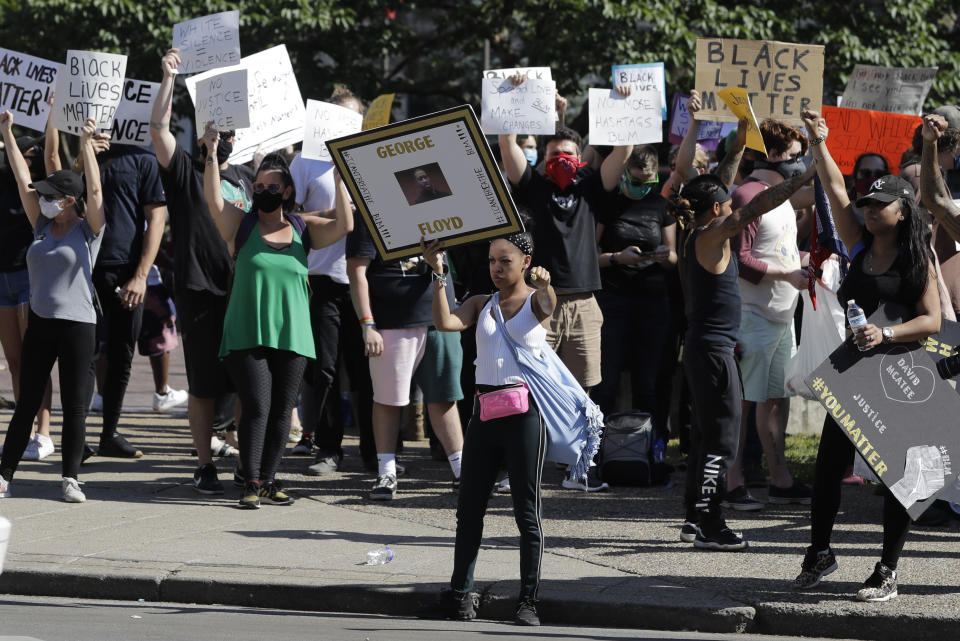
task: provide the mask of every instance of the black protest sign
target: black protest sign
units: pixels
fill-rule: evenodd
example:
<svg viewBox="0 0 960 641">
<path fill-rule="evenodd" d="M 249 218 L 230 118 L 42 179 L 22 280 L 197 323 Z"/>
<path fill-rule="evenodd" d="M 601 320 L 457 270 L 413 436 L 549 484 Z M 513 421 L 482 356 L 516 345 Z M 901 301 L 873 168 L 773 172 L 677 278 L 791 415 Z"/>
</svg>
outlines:
<svg viewBox="0 0 960 641">
<path fill-rule="evenodd" d="M 57 75 L 62 68 L 62 64 L 2 48 L 0 48 L 0 111 L 9 110 L 14 114 L 14 123 L 41 132 L 45 129 L 49 109 L 47 102 L 54 87 Z"/>
<path fill-rule="evenodd" d="M 882 344 L 862 353 L 847 340 L 804 381 L 884 485 L 891 489 L 914 519 L 920 516 L 933 501 L 939 498 L 954 500 L 960 495 L 960 485 L 952 467 L 951 456 L 960 451 L 960 432 L 954 425 L 960 414 L 960 398 L 950 384 L 940 378 L 930 353 L 919 343 Z M 869 321 L 881 327 L 896 324 L 891 319 L 899 317 L 895 305 L 880 308 Z M 942 482 L 942 488 L 927 496 L 922 491 L 924 484 L 917 481 L 921 477 L 935 487 Z"/>
<path fill-rule="evenodd" d="M 736 117 L 716 94 L 719 90 L 728 87 L 738 87 L 746 90 L 758 119 L 771 118 L 799 124 L 802 109 L 819 110 L 822 102 L 822 85 L 824 58 L 824 46 L 770 41 L 759 41 L 718 38 L 698 38 L 697 46 L 695 88 L 702 94 L 703 108 L 695 115 L 698 120 L 721 121 L 737 121 Z"/>
</svg>

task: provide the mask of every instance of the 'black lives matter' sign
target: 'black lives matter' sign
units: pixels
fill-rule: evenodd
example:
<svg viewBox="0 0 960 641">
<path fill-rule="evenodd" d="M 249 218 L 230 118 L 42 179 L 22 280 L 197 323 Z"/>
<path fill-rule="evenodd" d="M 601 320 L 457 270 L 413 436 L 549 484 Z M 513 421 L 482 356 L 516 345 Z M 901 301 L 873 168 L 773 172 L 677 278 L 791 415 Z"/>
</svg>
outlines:
<svg viewBox="0 0 960 641">
<path fill-rule="evenodd" d="M 702 38 L 697 40 L 696 74 L 695 86 L 703 98 L 703 108 L 695 116 L 699 120 L 736 122 L 736 117 L 716 94 L 727 86 L 746 89 L 758 120 L 770 118 L 800 124 L 800 112 L 805 109 L 821 110 L 822 97 L 824 46 L 770 41 L 758 41 L 715 38 Z"/>
<path fill-rule="evenodd" d="M 861 352 L 847 340 L 807 378 L 806 382 L 820 403 L 852 443 L 857 451 L 886 487 L 900 489 L 895 493 L 915 520 L 936 498 L 960 502 L 960 469 L 954 469 L 953 457 L 960 454 L 960 432 L 956 425 L 960 412 L 960 397 L 949 383 L 937 376 L 936 361 L 943 355 L 928 350 L 932 342 L 886 344 Z M 917 487 L 909 468 L 926 467 L 929 476 L 931 459 L 936 465 L 935 476 L 942 478 L 943 488 L 923 500 L 911 494 Z M 896 312 L 891 305 L 871 316 L 870 321 L 880 327 L 895 324 Z M 940 336 L 950 341 L 960 327 L 953 323 L 932 339 L 938 344 Z M 922 453 L 929 454 L 921 466 L 919 461 L 907 461 L 911 456 L 915 458 Z"/>
</svg>

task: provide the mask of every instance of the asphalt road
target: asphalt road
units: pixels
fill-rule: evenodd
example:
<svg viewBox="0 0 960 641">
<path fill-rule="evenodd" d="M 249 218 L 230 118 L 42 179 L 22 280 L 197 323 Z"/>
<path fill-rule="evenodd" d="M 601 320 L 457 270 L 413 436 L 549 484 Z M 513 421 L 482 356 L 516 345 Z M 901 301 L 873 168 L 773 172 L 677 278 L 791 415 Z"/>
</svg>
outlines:
<svg viewBox="0 0 960 641">
<path fill-rule="evenodd" d="M 434 621 L 367 615 L 343 615 L 248 608 L 136 602 L 77 600 L 50 598 L 0 597 L 0 641 L 203 641 L 224 640 L 237 641 L 273 639 L 288 641 L 459 641 L 542 639 L 552 641 L 612 641 L 627 639 L 684 641 L 790 639 L 750 635 L 724 635 L 633 630 L 546 626 L 538 628 L 521 628 L 506 623 L 477 621 L 467 623 Z"/>
</svg>

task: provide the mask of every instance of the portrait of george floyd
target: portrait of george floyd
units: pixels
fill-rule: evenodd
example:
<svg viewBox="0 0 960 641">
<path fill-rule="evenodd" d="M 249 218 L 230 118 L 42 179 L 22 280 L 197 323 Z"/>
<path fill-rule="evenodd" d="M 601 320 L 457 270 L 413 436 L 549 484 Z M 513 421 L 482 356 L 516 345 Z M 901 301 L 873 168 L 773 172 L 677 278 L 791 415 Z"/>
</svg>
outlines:
<svg viewBox="0 0 960 641">
<path fill-rule="evenodd" d="M 409 205 L 412 206 L 453 195 L 438 162 L 434 162 L 395 172 L 394 174 Z"/>
</svg>

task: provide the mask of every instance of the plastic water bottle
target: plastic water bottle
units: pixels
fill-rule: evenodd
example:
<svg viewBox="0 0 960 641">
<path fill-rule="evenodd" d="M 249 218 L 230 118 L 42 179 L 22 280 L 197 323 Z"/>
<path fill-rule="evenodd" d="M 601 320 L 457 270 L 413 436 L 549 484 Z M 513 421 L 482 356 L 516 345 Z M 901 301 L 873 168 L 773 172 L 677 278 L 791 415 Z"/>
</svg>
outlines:
<svg viewBox="0 0 960 641">
<path fill-rule="evenodd" d="M 867 321 L 864 312 L 856 303 L 855 300 L 852 299 L 847 301 L 847 318 L 851 331 L 855 334 L 861 328 L 867 325 Z M 862 352 L 864 350 L 860 348 Z"/>
<path fill-rule="evenodd" d="M 382 565 L 388 563 L 394 559 L 394 553 L 389 546 L 384 546 L 384 547 L 367 552 L 366 557 L 366 565 Z"/>
</svg>

